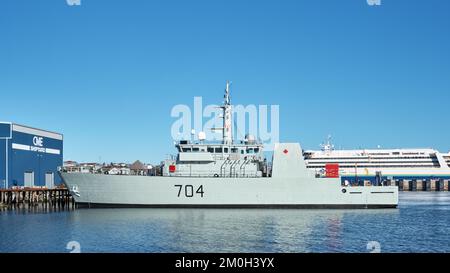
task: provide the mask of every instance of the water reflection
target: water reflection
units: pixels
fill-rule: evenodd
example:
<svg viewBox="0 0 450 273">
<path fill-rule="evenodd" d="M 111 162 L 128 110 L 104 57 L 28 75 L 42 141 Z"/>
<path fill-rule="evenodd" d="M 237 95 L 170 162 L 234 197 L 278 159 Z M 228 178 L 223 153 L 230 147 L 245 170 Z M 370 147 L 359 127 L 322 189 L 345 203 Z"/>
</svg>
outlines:
<svg viewBox="0 0 450 273">
<path fill-rule="evenodd" d="M 382 210 L 312 210 L 290 209 L 80 209 L 73 211 L 6 211 L 0 213 L 0 228 L 9 232 L 0 232 L 0 252 L 67 252 L 65 247 L 69 241 L 80 242 L 82 252 L 366 252 L 366 246 L 369 241 L 376 241 L 380 243 L 382 252 L 443 252 L 450 251 L 449 228 L 450 217 L 447 210 L 450 206 L 450 193 L 401 193 L 401 208 Z"/>
<path fill-rule="evenodd" d="M 359 211 L 349 210 L 293 210 L 271 209 L 266 210 L 244 209 L 233 210 L 223 209 L 133 209 L 96 209 L 91 210 L 79 210 L 70 214 L 67 220 L 70 224 L 68 231 L 74 241 L 77 237 L 86 238 L 86 250 L 93 251 L 174 252 L 305 252 L 315 251 L 314 246 L 323 244 L 323 251 L 339 251 L 343 245 L 343 220 L 346 215 L 375 215 L 382 216 L 399 214 L 397 210 L 363 210 Z M 90 234 L 80 234 L 80 230 L 88 229 Z M 97 244 L 101 237 L 102 245 Z M 96 244 L 89 244 L 92 239 Z M 78 223 L 85 223 L 82 227 Z"/>
</svg>

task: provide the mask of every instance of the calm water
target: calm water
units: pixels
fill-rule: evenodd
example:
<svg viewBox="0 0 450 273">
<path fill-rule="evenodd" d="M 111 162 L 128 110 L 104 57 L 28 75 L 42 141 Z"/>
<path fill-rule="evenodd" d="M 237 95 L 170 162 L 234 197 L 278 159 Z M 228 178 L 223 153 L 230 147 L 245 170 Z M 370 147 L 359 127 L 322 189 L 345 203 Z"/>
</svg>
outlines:
<svg viewBox="0 0 450 273">
<path fill-rule="evenodd" d="M 69 242 L 74 241 L 78 242 L 82 252 L 368 252 L 367 243 L 374 240 L 380 244 L 381 252 L 450 252 L 450 193 L 446 192 L 433 193 L 419 192 L 417 193 L 400 193 L 400 209 L 378 210 L 307 210 L 285 209 L 83 209 L 67 212 L 31 212 L 24 210 L 0 212 L 0 252 L 71 252 L 66 249 Z"/>
</svg>

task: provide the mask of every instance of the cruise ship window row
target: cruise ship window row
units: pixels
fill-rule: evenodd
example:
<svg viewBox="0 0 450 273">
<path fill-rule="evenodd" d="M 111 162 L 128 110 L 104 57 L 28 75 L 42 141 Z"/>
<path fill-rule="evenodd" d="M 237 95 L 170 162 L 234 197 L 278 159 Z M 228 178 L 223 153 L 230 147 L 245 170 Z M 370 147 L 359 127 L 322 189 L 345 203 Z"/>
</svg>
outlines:
<svg viewBox="0 0 450 273">
<path fill-rule="evenodd" d="M 369 158 L 374 160 L 385 159 L 391 160 L 394 159 L 429 159 L 434 158 L 436 157 L 427 156 L 407 157 L 370 157 L 365 156 L 361 157 L 332 157 L 328 158 L 320 157 L 315 158 L 309 157 L 305 158 L 308 160 L 368 160 Z"/>
<path fill-rule="evenodd" d="M 362 163 L 363 164 L 393 164 L 397 163 L 408 164 L 415 164 L 420 163 L 429 164 L 433 163 L 436 164 L 439 162 L 436 160 L 431 160 L 427 161 L 371 161 L 373 162 L 365 161 L 358 162 L 346 161 L 333 162 L 325 161 L 319 161 L 321 162 L 315 161 L 309 161 L 308 164 L 323 164 L 321 165 L 333 163 L 344 164 L 353 164 L 353 165 Z"/>
<path fill-rule="evenodd" d="M 357 168 L 407 168 L 405 167 L 414 168 L 422 168 L 427 167 L 436 168 L 440 168 L 440 165 L 358 165 Z M 354 169 L 355 168 L 354 164 L 353 166 L 341 166 L 340 164 L 339 168 L 343 169 L 344 168 L 350 168 Z M 309 168 L 325 168 L 325 166 L 312 166 L 310 165 L 306 167 Z"/>
<path fill-rule="evenodd" d="M 308 165 L 313 166 L 324 166 L 328 164 L 337 164 L 341 166 L 345 165 L 354 167 L 357 166 L 357 167 L 364 166 L 385 165 L 385 166 L 396 165 L 408 166 L 415 165 L 422 165 L 420 166 L 429 165 L 440 165 L 439 162 L 435 161 L 437 162 L 362 162 L 358 164 L 353 163 L 355 162 L 346 163 L 342 162 L 338 163 L 326 163 L 318 164 L 320 163 L 311 162 L 307 163 Z"/>
</svg>

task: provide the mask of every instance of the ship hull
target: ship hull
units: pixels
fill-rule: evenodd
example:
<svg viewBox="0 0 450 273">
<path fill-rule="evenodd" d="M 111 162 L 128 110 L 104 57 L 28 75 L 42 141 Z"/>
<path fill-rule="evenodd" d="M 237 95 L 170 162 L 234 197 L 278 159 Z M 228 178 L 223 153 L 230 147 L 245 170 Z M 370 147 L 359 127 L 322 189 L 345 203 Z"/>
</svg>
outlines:
<svg viewBox="0 0 450 273">
<path fill-rule="evenodd" d="M 165 204 L 161 205 L 149 204 L 145 205 L 141 204 L 128 204 L 84 203 L 77 203 L 78 208 L 162 208 L 183 209 L 181 208 L 192 209 L 200 208 L 209 209 L 388 209 L 397 208 L 397 205 L 391 204 L 381 205 L 359 204 L 351 205 L 329 204 L 316 205 L 294 204 L 282 204 L 284 205 L 276 204 L 267 204 L 251 205 L 245 204 L 223 205 L 218 204 L 214 205 L 194 204 L 196 205 L 175 205 Z"/>
<path fill-rule="evenodd" d="M 289 177 L 247 178 L 212 178 L 137 176 L 128 176 L 74 173 L 61 173 L 61 177 L 77 203 L 81 206 L 90 207 L 142 207 L 165 208 L 307 208 L 337 208 L 341 209 L 352 208 L 395 208 L 398 204 L 398 188 L 393 186 L 344 187 L 338 178 Z"/>
</svg>

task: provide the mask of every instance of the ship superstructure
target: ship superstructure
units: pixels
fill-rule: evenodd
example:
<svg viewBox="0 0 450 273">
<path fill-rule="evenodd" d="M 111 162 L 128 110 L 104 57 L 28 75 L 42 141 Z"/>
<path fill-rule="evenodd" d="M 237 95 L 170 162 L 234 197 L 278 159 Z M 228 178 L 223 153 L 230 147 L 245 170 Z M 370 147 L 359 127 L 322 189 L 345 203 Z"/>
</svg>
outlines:
<svg viewBox="0 0 450 273">
<path fill-rule="evenodd" d="M 190 177 L 194 176 L 211 177 L 262 177 L 268 175 L 267 163 L 263 153 L 263 144 L 259 143 L 253 135 L 246 135 L 244 140 L 237 143 L 234 142 L 232 136 L 232 108 L 230 96 L 230 85 L 227 81 L 225 92 L 224 101 L 222 108 L 223 128 L 210 128 L 213 130 L 218 130 L 222 131 L 223 141 L 219 143 L 205 143 L 205 132 L 198 132 L 198 141 L 182 140 L 177 142 L 175 146 L 179 154 L 174 158 L 166 159 L 164 163 L 163 172 L 163 176 L 177 176 Z"/>
</svg>

